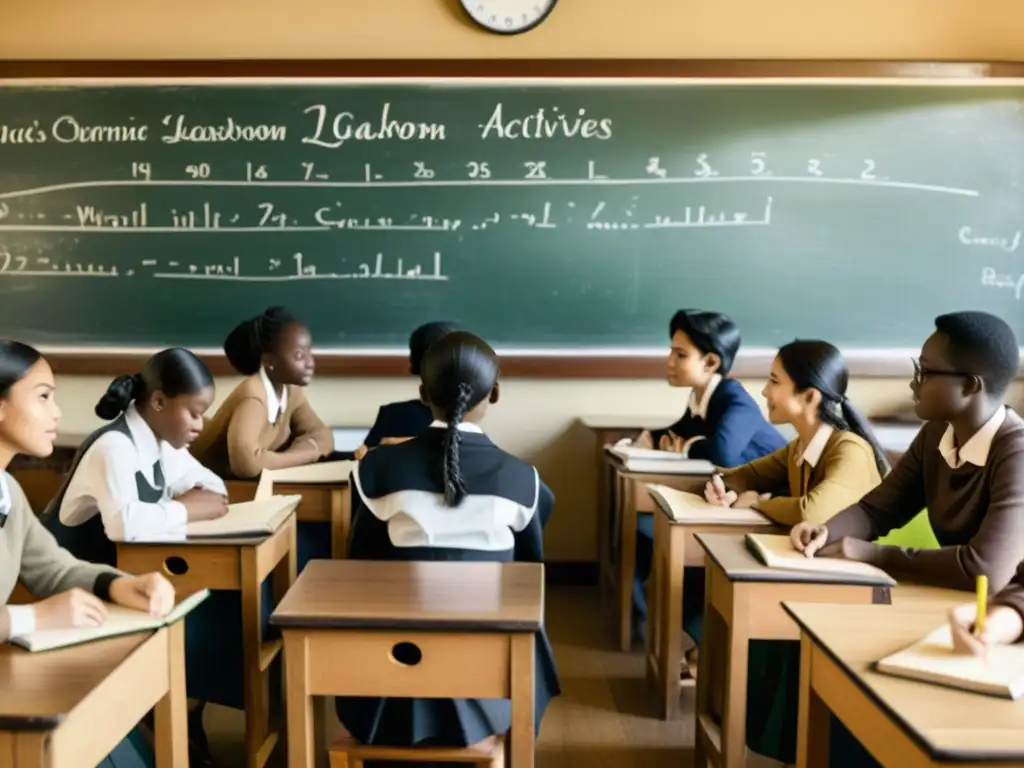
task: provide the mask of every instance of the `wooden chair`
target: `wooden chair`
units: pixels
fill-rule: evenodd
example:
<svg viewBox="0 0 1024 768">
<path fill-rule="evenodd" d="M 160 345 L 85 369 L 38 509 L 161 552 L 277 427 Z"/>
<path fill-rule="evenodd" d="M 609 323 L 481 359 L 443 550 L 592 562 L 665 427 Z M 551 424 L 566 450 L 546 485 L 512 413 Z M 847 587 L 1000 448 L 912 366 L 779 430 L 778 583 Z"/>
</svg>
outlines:
<svg viewBox="0 0 1024 768">
<path fill-rule="evenodd" d="M 480 768 L 504 768 L 505 739 L 501 737 L 490 737 L 474 745 L 463 748 L 431 747 L 410 747 L 404 748 L 361 745 L 350 736 L 346 734 L 331 745 L 329 753 L 331 768 L 363 768 L 365 761 L 399 761 L 409 763 L 454 763 L 474 765 Z"/>
</svg>

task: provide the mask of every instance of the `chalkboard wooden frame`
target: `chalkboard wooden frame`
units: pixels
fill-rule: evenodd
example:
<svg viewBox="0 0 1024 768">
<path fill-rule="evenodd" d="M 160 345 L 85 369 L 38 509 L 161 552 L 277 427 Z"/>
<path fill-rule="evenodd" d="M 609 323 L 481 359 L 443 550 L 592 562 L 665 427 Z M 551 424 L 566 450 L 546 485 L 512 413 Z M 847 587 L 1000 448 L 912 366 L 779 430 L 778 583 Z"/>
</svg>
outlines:
<svg viewBox="0 0 1024 768">
<path fill-rule="evenodd" d="M 1024 62 L 950 62 L 834 60 L 668 60 L 653 59 L 529 60 L 407 60 L 30 60 L 0 61 L 0 78 L 233 78 L 392 78 L 396 77 L 523 78 L 695 78 L 706 79 L 825 78 L 846 80 L 868 78 L 963 80 L 1024 77 Z M 575 355 L 561 349 L 557 355 L 510 352 L 502 355 L 503 375 L 523 378 L 626 379 L 663 378 L 666 370 L 664 354 L 611 355 L 596 351 Z M 318 355 L 318 374 L 339 377 L 396 377 L 409 375 L 406 355 L 396 350 L 394 354 L 345 354 L 326 352 Z M 61 350 L 47 355 L 56 372 L 65 375 L 115 375 L 137 371 L 148 353 L 71 352 Z M 847 356 L 853 376 L 909 378 L 912 350 L 875 350 Z M 733 370 L 735 376 L 759 377 L 768 373 L 772 352 L 753 349 L 742 352 Z M 211 352 L 201 355 L 216 375 L 233 373 L 222 355 Z"/>
</svg>

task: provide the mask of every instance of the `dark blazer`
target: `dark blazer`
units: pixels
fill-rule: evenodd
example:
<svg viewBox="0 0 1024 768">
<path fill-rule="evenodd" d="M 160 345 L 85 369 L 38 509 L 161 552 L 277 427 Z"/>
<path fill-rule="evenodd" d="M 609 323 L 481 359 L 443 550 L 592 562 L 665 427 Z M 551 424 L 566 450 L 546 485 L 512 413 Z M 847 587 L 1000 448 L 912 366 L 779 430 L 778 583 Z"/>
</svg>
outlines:
<svg viewBox="0 0 1024 768">
<path fill-rule="evenodd" d="M 738 381 L 724 378 L 714 390 L 707 408 L 706 420 L 696 417 L 688 410 L 679 421 L 666 429 L 653 432 L 654 446 L 669 431 L 682 438 L 686 439 L 700 435 L 706 438 L 693 444 L 688 453 L 690 458 L 707 460 L 720 467 L 736 467 L 767 455 L 785 446 L 788 442 L 764 417 L 754 400 Z"/>
<path fill-rule="evenodd" d="M 377 447 L 383 438 L 388 437 L 402 438 L 418 436 L 424 432 L 434 420 L 429 408 L 418 399 L 401 402 L 391 403 L 380 407 L 373 426 L 365 439 L 364 444 L 369 448 Z"/>
</svg>

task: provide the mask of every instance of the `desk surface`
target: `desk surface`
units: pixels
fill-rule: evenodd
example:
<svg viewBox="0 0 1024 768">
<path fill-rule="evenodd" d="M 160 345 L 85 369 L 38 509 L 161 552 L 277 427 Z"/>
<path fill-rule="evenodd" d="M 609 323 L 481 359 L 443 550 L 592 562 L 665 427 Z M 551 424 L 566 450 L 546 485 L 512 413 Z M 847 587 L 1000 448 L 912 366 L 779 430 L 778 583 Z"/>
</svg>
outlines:
<svg viewBox="0 0 1024 768">
<path fill-rule="evenodd" d="M 46 730 L 54 728 L 89 694 L 131 654 L 153 636 L 154 632 L 144 632 L 56 650 L 34 653 L 6 644 L 0 644 L 0 730 Z"/>
<path fill-rule="evenodd" d="M 536 563 L 459 562 L 393 562 L 354 560 L 314 560 L 309 563 L 273 613 L 272 624 L 285 627 L 381 628 L 468 631 L 535 631 L 540 628 L 544 610 L 544 567 Z"/>
<path fill-rule="evenodd" d="M 893 587 L 896 583 L 894 579 L 839 573 L 794 571 L 768 567 L 760 562 L 750 551 L 745 542 L 744 534 L 701 533 L 694 536 L 714 563 L 722 570 L 729 581 L 738 582 L 810 583 Z"/>
<path fill-rule="evenodd" d="M 800 627 L 854 682 L 867 697 L 936 760 L 974 762 L 1020 760 L 1024 755 L 1024 704 L 884 675 L 871 671 L 874 662 L 912 644 L 945 622 L 947 614 L 936 605 L 841 605 L 784 603 L 784 607 Z"/>
</svg>

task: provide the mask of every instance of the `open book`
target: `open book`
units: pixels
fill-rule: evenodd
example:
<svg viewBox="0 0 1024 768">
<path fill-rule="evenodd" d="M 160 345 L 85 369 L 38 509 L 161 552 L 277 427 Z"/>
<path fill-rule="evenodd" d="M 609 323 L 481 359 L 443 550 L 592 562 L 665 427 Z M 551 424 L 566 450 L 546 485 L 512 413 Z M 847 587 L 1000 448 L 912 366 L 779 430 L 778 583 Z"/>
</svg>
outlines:
<svg viewBox="0 0 1024 768">
<path fill-rule="evenodd" d="M 300 495 L 272 496 L 247 502 L 230 504 L 226 515 L 217 519 L 188 523 L 186 527 L 186 535 L 188 539 L 220 538 L 236 538 L 256 536 L 264 536 L 274 533 L 298 505 L 301 500 Z"/>
<path fill-rule="evenodd" d="M 646 488 L 658 504 L 677 522 L 721 524 L 764 525 L 768 526 L 773 523 L 762 514 L 752 509 L 734 509 L 711 504 L 698 494 L 683 491 L 659 484 L 646 484 Z"/>
<path fill-rule="evenodd" d="M 1018 699 L 1024 692 L 1024 647 L 1017 645 L 990 645 L 985 658 L 954 652 L 950 627 L 945 625 L 914 644 L 877 662 L 875 668 L 878 672 L 1009 699 Z"/>
<path fill-rule="evenodd" d="M 794 549 L 788 535 L 747 533 L 745 537 L 748 546 L 756 557 L 767 566 L 780 569 L 839 574 L 881 579 L 891 581 L 891 577 L 879 568 L 865 563 L 834 558 L 820 557 L 809 558 Z"/>
<path fill-rule="evenodd" d="M 695 459 L 687 459 L 681 453 L 624 445 L 608 445 L 606 451 L 620 460 L 627 471 L 655 474 L 677 474 L 710 475 L 715 471 L 715 466 L 710 461 Z"/>
<path fill-rule="evenodd" d="M 210 595 L 209 590 L 203 589 L 182 600 L 167 616 L 160 618 L 153 617 L 144 612 L 112 604 L 107 604 L 108 615 L 105 623 L 98 627 L 43 630 L 19 637 L 12 638 L 10 642 L 32 652 L 38 652 L 66 647 L 113 637 L 158 629 L 171 624 L 185 616 Z"/>
<path fill-rule="evenodd" d="M 254 499 L 258 500 L 271 496 L 275 484 L 293 483 L 310 484 L 338 484 L 347 483 L 350 475 L 357 465 L 355 461 L 328 461 L 294 467 L 272 470 L 265 470 L 261 473 Z"/>
</svg>

